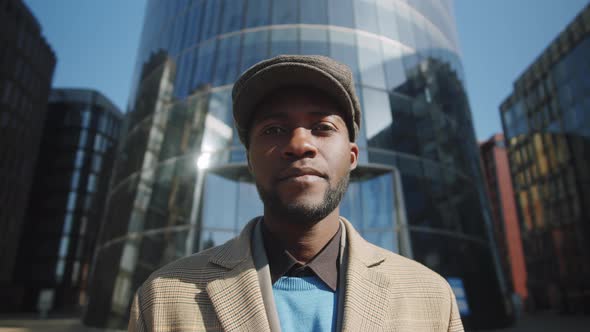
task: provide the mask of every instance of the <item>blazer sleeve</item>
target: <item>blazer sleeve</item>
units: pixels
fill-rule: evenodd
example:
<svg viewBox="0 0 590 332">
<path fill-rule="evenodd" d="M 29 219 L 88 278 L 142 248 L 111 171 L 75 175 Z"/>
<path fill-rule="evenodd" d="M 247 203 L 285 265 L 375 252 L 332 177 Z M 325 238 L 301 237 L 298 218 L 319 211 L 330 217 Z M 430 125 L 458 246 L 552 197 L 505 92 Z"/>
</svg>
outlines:
<svg viewBox="0 0 590 332">
<path fill-rule="evenodd" d="M 464 332 L 464 327 L 463 327 L 455 296 L 450 286 L 451 285 L 446 284 L 449 290 L 451 302 L 451 306 L 450 315 L 449 319 L 448 332 Z"/>
<path fill-rule="evenodd" d="M 146 326 L 142 312 L 141 307 L 140 299 L 139 295 L 141 291 L 140 287 L 135 294 L 134 297 L 130 312 L 130 318 L 128 326 L 128 332 L 141 332 L 148 331 L 148 328 Z"/>
</svg>

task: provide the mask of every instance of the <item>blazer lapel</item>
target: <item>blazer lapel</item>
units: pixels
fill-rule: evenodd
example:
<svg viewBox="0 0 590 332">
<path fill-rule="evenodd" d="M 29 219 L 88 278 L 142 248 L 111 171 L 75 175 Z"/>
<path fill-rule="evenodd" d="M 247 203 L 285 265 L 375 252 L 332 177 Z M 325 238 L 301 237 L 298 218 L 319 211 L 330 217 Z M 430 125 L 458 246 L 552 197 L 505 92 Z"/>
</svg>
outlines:
<svg viewBox="0 0 590 332">
<path fill-rule="evenodd" d="M 223 276 L 212 281 L 207 286 L 207 291 L 219 320 L 224 331 L 270 331 L 256 270 L 252 259 L 250 241 L 252 230 L 257 220 L 253 220 L 245 227 L 240 236 L 227 244 L 224 249 L 210 259 L 210 262 L 228 270 Z"/>
<path fill-rule="evenodd" d="M 388 289 L 391 283 L 387 277 L 373 268 L 385 260 L 385 255 L 375 249 L 357 233 L 348 221 L 342 218 L 346 227 L 348 255 L 344 257 L 344 266 L 346 273 L 342 331 L 382 331 L 387 310 L 391 308 L 391 302 L 388 298 Z"/>
</svg>

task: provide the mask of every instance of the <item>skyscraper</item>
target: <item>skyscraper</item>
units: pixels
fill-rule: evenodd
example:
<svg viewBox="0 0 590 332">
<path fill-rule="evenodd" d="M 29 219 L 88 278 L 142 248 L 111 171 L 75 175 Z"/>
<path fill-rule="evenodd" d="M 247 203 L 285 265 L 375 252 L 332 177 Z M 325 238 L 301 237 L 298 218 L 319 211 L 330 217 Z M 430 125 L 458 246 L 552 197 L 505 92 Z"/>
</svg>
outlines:
<svg viewBox="0 0 590 332">
<path fill-rule="evenodd" d="M 501 104 L 500 111 L 508 148 L 508 154 L 519 214 L 522 221 L 522 233 L 528 276 L 528 286 L 533 304 L 539 308 L 550 308 L 568 311 L 587 311 L 590 306 L 590 115 L 590 28 L 590 5 L 588 5 L 579 14 L 524 72 L 514 83 L 514 92 Z"/>
<path fill-rule="evenodd" d="M 95 325 L 125 327 L 132 294 L 151 272 L 171 260 L 223 242 L 234 236 L 249 219 L 262 213 L 262 207 L 246 166 L 245 153 L 233 128 L 231 106 L 231 87 L 239 74 L 258 61 L 280 54 L 298 53 L 327 55 L 351 66 L 364 113 L 363 124 L 358 142 L 361 148 L 360 166 L 352 175 L 352 182 L 340 210 L 369 241 L 418 260 L 439 272 L 464 292 L 460 302 L 466 326 L 497 326 L 506 321 L 505 291 L 489 232 L 490 216 L 482 184 L 478 153 L 458 53 L 451 1 L 355 0 L 200 0 L 195 1 L 152 1 L 148 3 L 129 107 L 129 124 L 115 168 L 115 176 L 94 267 L 95 290 L 91 293 L 86 322 Z"/>
<path fill-rule="evenodd" d="M 13 285 L 13 289 L 20 289 L 21 297 L 12 304 L 14 310 L 31 311 L 37 310 L 41 292 L 53 294 L 52 311 L 73 312 L 85 304 L 88 276 L 104 206 L 121 126 L 122 114 L 106 97 L 96 91 L 84 89 L 52 89 L 49 100 L 47 114 L 42 135 L 41 149 L 35 170 L 34 179 L 19 247 Z"/>
<path fill-rule="evenodd" d="M 56 60 L 55 55 L 42 35 L 40 25 L 26 6 L 21 0 L 6 0 L 0 2 L 0 244 L 0 291 L 4 298 L 10 299 L 14 296 L 18 296 L 10 284 L 13 275 L 17 248 L 39 147 L 49 92 Z M 1 301 L 0 311 L 11 301 Z"/>
</svg>

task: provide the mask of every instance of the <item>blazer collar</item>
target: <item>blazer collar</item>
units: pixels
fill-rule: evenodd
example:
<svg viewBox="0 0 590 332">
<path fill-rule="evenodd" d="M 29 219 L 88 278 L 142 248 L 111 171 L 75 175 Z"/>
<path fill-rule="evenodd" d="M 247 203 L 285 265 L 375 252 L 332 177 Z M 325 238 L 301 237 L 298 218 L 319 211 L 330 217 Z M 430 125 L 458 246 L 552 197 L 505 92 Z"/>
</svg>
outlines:
<svg viewBox="0 0 590 332">
<path fill-rule="evenodd" d="M 224 331 L 270 331 L 269 323 L 267 317 L 257 275 L 252 256 L 251 242 L 252 231 L 258 219 L 254 219 L 248 223 L 239 236 L 223 245 L 217 253 L 210 258 L 209 262 L 227 269 L 221 276 L 208 283 L 206 289 L 215 311 Z"/>
<path fill-rule="evenodd" d="M 218 265 L 227 269 L 233 269 L 239 264 L 247 260 L 252 258 L 251 238 L 254 227 L 260 218 L 261 217 L 257 217 L 248 222 L 247 224 L 241 232 L 238 237 L 234 238 L 221 246 L 217 253 L 209 258 L 209 262 Z"/>
<path fill-rule="evenodd" d="M 393 304 L 388 297 L 388 288 L 390 288 L 390 279 L 375 268 L 385 260 L 387 255 L 386 251 L 369 243 L 361 237 L 347 220 L 341 218 L 346 228 L 347 240 L 347 254 L 344 261 L 344 268 L 346 273 L 344 299 L 342 331 L 376 330 L 384 330 L 383 324 L 387 309 Z"/>
</svg>

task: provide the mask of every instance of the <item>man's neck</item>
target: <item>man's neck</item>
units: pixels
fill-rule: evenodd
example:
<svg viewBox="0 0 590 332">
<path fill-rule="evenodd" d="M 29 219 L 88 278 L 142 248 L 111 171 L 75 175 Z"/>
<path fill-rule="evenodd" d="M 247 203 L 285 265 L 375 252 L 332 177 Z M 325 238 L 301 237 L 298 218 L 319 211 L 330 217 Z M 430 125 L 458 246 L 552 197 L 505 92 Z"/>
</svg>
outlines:
<svg viewBox="0 0 590 332">
<path fill-rule="evenodd" d="M 265 213 L 263 221 L 266 228 L 275 241 L 281 243 L 282 247 L 290 253 L 294 258 L 303 263 L 306 263 L 313 259 L 330 240 L 338 230 L 340 224 L 339 217 L 339 209 L 337 208 L 325 218 L 313 224 L 299 223 L 278 218 Z"/>
</svg>

